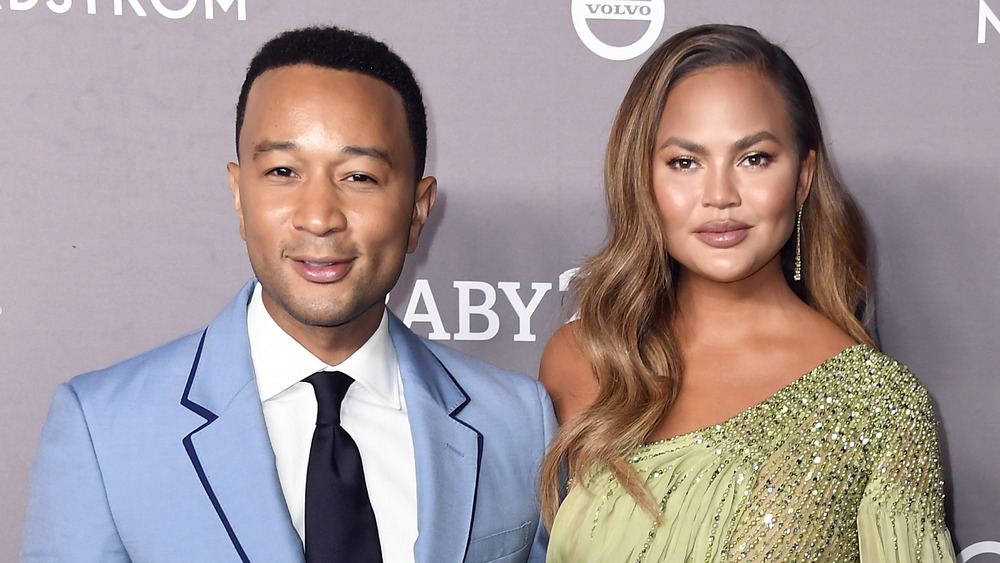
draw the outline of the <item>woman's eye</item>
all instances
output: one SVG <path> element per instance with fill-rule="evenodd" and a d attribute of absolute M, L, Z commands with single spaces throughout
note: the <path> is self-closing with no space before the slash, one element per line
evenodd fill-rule
<path fill-rule="evenodd" d="M 764 153 L 755 153 L 745 156 L 742 162 L 749 167 L 762 167 L 767 166 L 771 162 L 773 158 L 770 154 Z"/>
<path fill-rule="evenodd" d="M 695 160 L 690 158 L 684 157 L 679 157 L 670 160 L 668 164 L 673 168 L 681 170 L 688 170 L 694 168 L 696 164 Z"/>

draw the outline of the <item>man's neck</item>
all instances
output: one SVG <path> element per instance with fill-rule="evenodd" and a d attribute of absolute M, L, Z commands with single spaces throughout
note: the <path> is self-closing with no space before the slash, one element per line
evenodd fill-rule
<path fill-rule="evenodd" d="M 307 350 L 328 365 L 337 365 L 344 361 L 360 348 L 376 331 L 381 321 L 385 307 L 384 302 L 378 301 L 359 315 L 341 324 L 333 326 L 316 325 L 303 322 L 293 317 L 264 291 L 262 296 L 265 309 L 279 327 L 287 333 Z"/>

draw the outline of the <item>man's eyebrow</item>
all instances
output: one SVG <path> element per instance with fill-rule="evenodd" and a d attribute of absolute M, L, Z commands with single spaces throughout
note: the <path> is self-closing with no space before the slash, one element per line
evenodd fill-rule
<path fill-rule="evenodd" d="M 255 145 L 251 158 L 255 159 L 264 153 L 275 151 L 284 151 L 297 149 L 299 146 L 295 141 L 277 141 L 265 140 Z"/>
<path fill-rule="evenodd" d="M 369 157 L 383 162 L 391 168 L 393 164 L 388 151 L 379 147 L 347 145 L 339 148 L 340 152 L 348 155 Z M 265 153 L 275 151 L 292 151 L 300 149 L 300 145 L 294 141 L 279 141 L 265 140 L 254 146 L 253 157 L 255 159 Z"/>
<path fill-rule="evenodd" d="M 350 145 L 341 147 L 340 151 L 346 154 L 358 156 L 363 156 L 375 159 L 381 161 L 391 168 L 393 168 L 393 164 L 388 151 L 381 148 L 369 146 L 359 146 Z"/>

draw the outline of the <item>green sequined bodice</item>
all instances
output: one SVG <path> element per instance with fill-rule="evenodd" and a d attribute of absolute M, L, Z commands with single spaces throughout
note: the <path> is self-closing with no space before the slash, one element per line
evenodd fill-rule
<path fill-rule="evenodd" d="M 954 555 L 943 517 L 943 496 L 935 421 L 925 389 L 904 367 L 868 346 L 860 345 L 847 349 L 770 397 L 722 424 L 635 448 L 627 458 L 659 503 L 662 515 L 659 523 L 643 512 L 605 468 L 591 472 L 572 490 L 560 508 L 551 535 L 548 562 L 597 562 L 846 561 L 953 561 Z"/>

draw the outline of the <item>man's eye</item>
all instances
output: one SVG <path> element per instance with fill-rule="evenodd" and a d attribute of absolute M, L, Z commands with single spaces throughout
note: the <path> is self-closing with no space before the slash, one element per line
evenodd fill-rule
<path fill-rule="evenodd" d="M 375 182 L 374 178 L 365 174 L 359 173 L 355 173 L 348 176 L 347 180 L 351 182 Z"/>
<path fill-rule="evenodd" d="M 284 167 L 279 167 L 268 170 L 266 174 L 271 175 L 286 177 L 294 176 L 294 172 L 291 169 Z"/>

